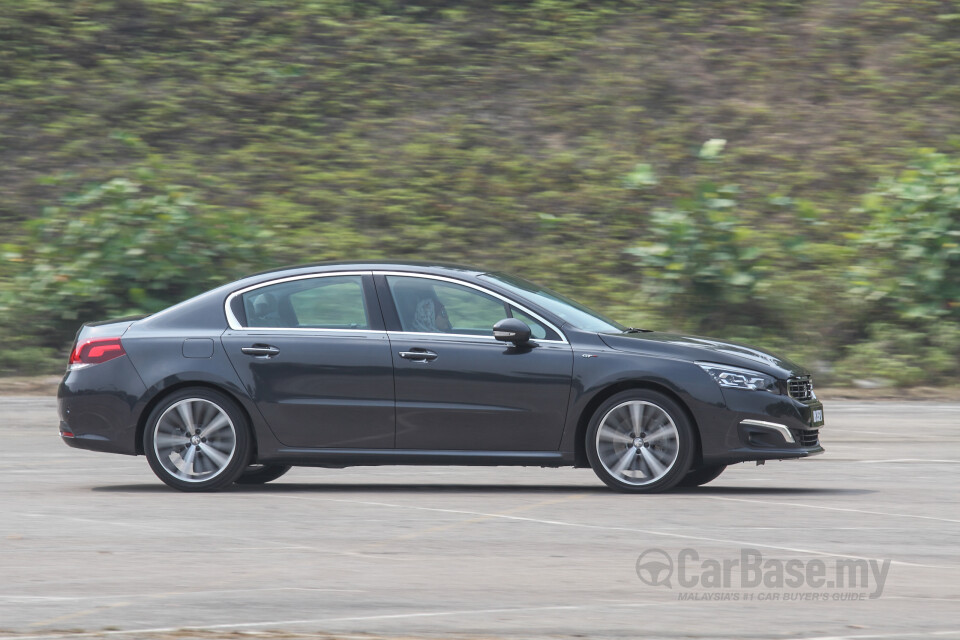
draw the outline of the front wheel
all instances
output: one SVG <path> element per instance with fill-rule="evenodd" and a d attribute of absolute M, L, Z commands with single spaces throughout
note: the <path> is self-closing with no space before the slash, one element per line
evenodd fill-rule
<path fill-rule="evenodd" d="M 246 418 L 236 403 L 222 393 L 203 388 L 192 388 L 178 391 L 160 402 L 149 415 L 144 433 L 144 452 L 153 471 L 165 484 L 182 491 L 208 491 L 220 489 L 233 483 L 247 467 L 250 447 L 250 431 Z"/>
<path fill-rule="evenodd" d="M 629 390 L 614 395 L 599 407 L 592 418 L 586 433 L 586 452 L 591 466 L 602 481 L 616 490 L 634 493 L 653 493 L 667 490 L 677 485 L 687 473 L 693 460 L 696 445 L 693 429 L 683 410 L 675 401 L 661 393 L 647 390 Z"/>

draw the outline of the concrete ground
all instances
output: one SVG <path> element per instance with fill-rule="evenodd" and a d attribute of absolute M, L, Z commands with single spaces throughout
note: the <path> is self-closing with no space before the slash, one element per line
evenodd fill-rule
<path fill-rule="evenodd" d="M 43 397 L 2 397 L 0 407 L 0 639 L 93 637 L 144 638 L 328 637 L 535 638 L 960 638 L 960 403 L 834 401 L 826 404 L 825 455 L 806 460 L 733 467 L 707 487 L 655 496 L 622 496 L 608 490 L 586 469 L 392 467 L 337 470 L 297 469 L 274 483 L 213 494 L 187 495 L 170 490 L 151 474 L 145 459 L 71 450 L 58 440 L 55 401 Z M 850 562 L 858 584 L 837 586 L 836 568 Z"/>

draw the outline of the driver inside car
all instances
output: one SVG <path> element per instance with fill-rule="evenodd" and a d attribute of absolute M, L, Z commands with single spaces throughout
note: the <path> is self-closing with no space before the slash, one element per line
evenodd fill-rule
<path fill-rule="evenodd" d="M 419 300 L 416 305 L 412 325 L 413 330 L 419 332 L 451 332 L 452 326 L 449 320 L 444 306 L 434 297 L 424 297 Z"/>

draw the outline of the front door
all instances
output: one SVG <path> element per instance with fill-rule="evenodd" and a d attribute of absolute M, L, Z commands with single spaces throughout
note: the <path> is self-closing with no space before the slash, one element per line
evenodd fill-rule
<path fill-rule="evenodd" d="M 394 304 L 395 318 L 388 317 L 392 358 L 394 364 L 396 399 L 396 448 L 404 449 L 470 450 L 475 451 L 557 451 L 562 436 L 572 377 L 572 350 L 558 331 L 505 300 L 484 290 L 444 279 L 415 276 L 389 275 L 377 278 L 382 305 Z M 492 326 L 507 316 L 518 317 L 531 326 L 535 345 L 518 347 L 493 339 Z"/>
<path fill-rule="evenodd" d="M 277 438 L 286 446 L 309 448 L 393 448 L 395 434 L 393 368 L 389 343 L 369 274 L 319 276 L 281 281 L 240 293 L 231 306 L 241 327 L 228 329 L 221 340 L 237 373 Z"/>

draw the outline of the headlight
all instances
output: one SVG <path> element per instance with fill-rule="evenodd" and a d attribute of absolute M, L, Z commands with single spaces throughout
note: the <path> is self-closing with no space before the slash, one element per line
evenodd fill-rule
<path fill-rule="evenodd" d="M 749 390 L 762 390 L 776 393 L 780 392 L 776 378 L 756 371 L 720 364 L 704 362 L 695 363 L 706 372 L 722 387 Z"/>

